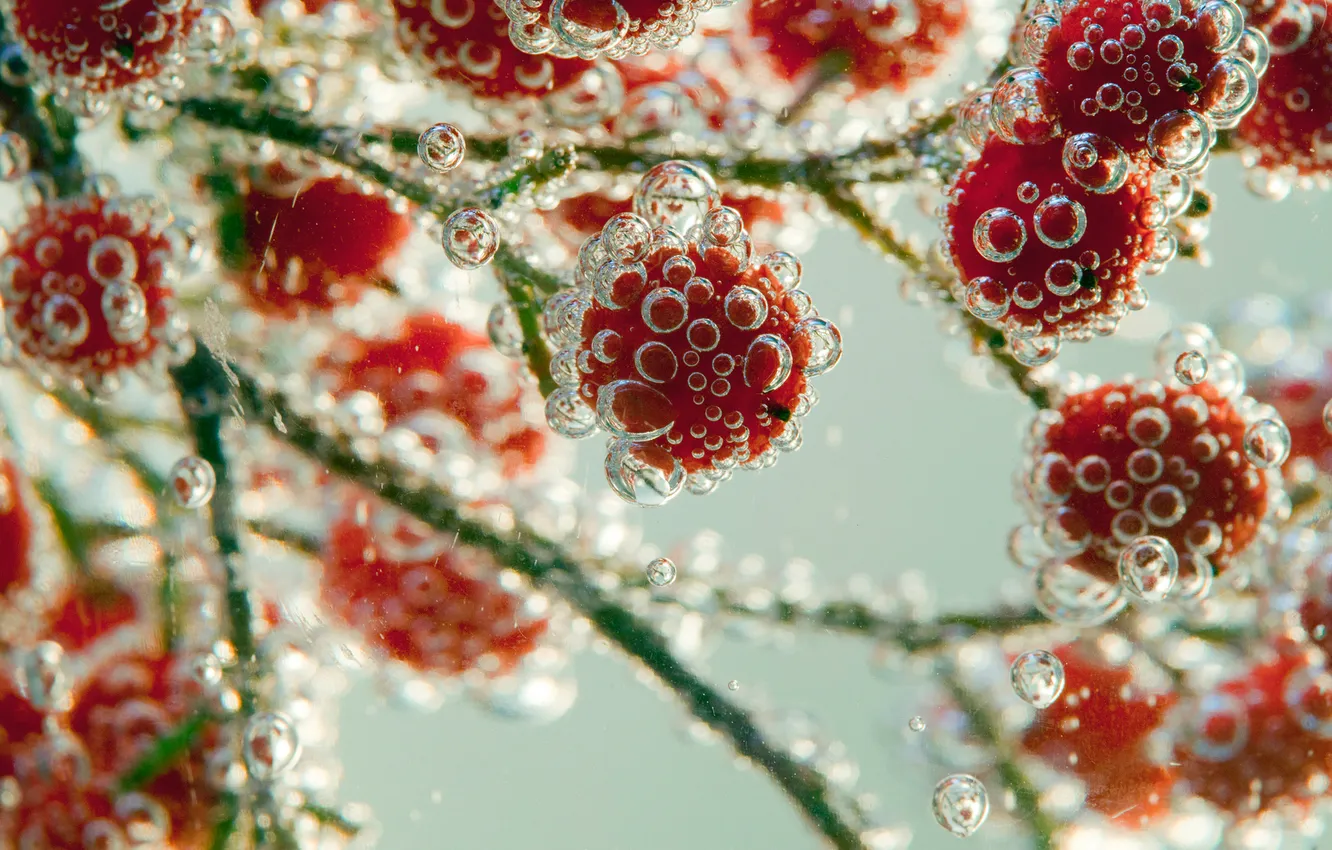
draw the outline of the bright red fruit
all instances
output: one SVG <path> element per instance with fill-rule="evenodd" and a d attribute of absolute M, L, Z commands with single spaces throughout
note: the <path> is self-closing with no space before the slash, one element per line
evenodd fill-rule
<path fill-rule="evenodd" d="M 594 64 L 586 60 L 525 53 L 514 46 L 509 37 L 509 20 L 496 4 L 478 0 L 392 0 L 396 21 L 395 31 L 402 49 L 425 67 L 440 81 L 462 85 L 476 97 L 487 100 L 507 100 L 538 97 L 567 87 L 579 80 Z"/>
<path fill-rule="evenodd" d="M 1081 644 L 1071 643 L 1050 650 L 1063 663 L 1065 682 L 1062 696 L 1047 708 L 1040 710 L 1020 741 L 1023 750 L 1042 759 L 1060 772 L 1074 775 L 1087 784 L 1087 807 L 1124 824 L 1143 824 L 1168 811 L 1171 770 L 1152 761 L 1147 752 L 1147 738 L 1163 725 L 1167 711 L 1177 702 L 1177 694 L 1165 688 L 1145 689 L 1130 663 L 1116 664 Z"/>
<path fill-rule="evenodd" d="M 957 0 L 914 0 L 877 4 L 854 0 L 756 0 L 749 6 L 749 24 L 754 46 L 764 54 L 778 75 L 792 82 L 833 69 L 845 69 L 845 75 L 860 96 L 883 88 L 903 92 L 911 83 L 934 72 L 962 32 L 967 20 L 966 4 Z"/>
<path fill-rule="evenodd" d="M 1312 362 L 1317 366 L 1311 370 L 1308 359 L 1297 360 L 1299 372 L 1278 363 L 1275 370 L 1251 382 L 1249 393 L 1258 400 L 1271 405 L 1278 411 L 1289 430 L 1291 439 L 1290 464 L 1311 461 L 1316 469 L 1326 474 L 1332 474 L 1332 436 L 1324 420 L 1324 410 L 1332 396 L 1332 354 L 1324 353 Z"/>
<path fill-rule="evenodd" d="M 453 419 L 464 427 L 471 438 L 496 454 L 510 473 L 530 468 L 544 455 L 546 435 L 527 408 L 538 403 L 532 391 L 519 382 L 520 367 L 497 352 L 487 338 L 433 313 L 409 317 L 393 337 L 378 339 L 346 338 L 326 357 L 326 365 L 337 373 L 339 395 L 360 390 L 370 392 L 379 398 L 387 424 L 400 424 L 416 413 L 436 411 Z"/>
<path fill-rule="evenodd" d="M 1117 558 L 1126 545 L 1149 534 L 1164 538 L 1177 551 L 1183 575 L 1185 555 L 1202 556 L 1220 575 L 1254 539 L 1268 512 L 1268 475 L 1249 460 L 1242 445 L 1248 425 L 1233 401 L 1207 382 L 1185 389 L 1141 380 L 1099 386 L 1064 397 L 1053 415 L 1046 414 L 1033 434 L 1029 458 L 1024 467 L 1024 491 L 1036 523 L 1053 551 L 1071 564 L 1109 583 L 1118 581 Z"/>
<path fill-rule="evenodd" d="M 1177 746 L 1173 760 L 1179 763 L 1178 775 L 1193 793 L 1234 816 L 1245 819 L 1279 807 L 1306 807 L 1325 794 L 1327 772 L 1332 769 L 1332 676 L 1322 667 L 1322 659 L 1291 645 L 1280 645 L 1275 652 L 1261 653 L 1244 674 L 1219 686 L 1181 708 L 1185 734 Z"/>
<path fill-rule="evenodd" d="M 88 104 L 109 95 L 141 97 L 161 90 L 184 60 L 183 51 L 204 4 L 198 0 L 164 3 L 159 0 L 126 0 L 110 3 L 100 0 L 9 0 L 4 5 L 7 25 L 37 74 L 55 91 Z"/>
<path fill-rule="evenodd" d="M 130 370 L 150 372 L 177 361 L 190 349 L 187 329 L 176 313 L 171 283 L 181 270 L 178 243 L 167 233 L 171 215 L 144 198 L 105 198 L 92 194 L 45 202 L 29 210 L 26 222 L 16 231 L 0 263 L 0 296 L 5 300 L 8 334 L 23 354 L 53 372 L 97 390 L 113 389 L 122 375 Z"/>
<path fill-rule="evenodd" d="M 138 605 L 135 597 L 110 581 L 93 578 L 80 578 L 56 607 L 48 613 L 47 628 L 47 639 L 57 642 L 67 651 L 83 650 L 105 635 L 124 625 L 135 622 L 138 615 Z"/>
<path fill-rule="evenodd" d="M 32 519 L 24 502 L 23 480 L 17 468 L 12 461 L 0 459 L 0 597 L 27 585 L 32 574 L 31 551 Z"/>
<path fill-rule="evenodd" d="M 358 498 L 331 525 L 325 556 L 320 598 L 328 610 L 375 649 L 421 672 L 453 676 L 474 670 L 494 676 L 508 672 L 537 647 L 548 629 L 548 620 L 524 610 L 522 599 L 499 585 L 499 566 L 484 552 L 454 543 L 451 537 L 442 537 L 392 509 L 373 507 Z"/>
<path fill-rule="evenodd" d="M 1275 49 L 1261 81 L 1257 103 L 1241 122 L 1235 134 L 1249 160 L 1261 168 L 1303 176 L 1328 175 L 1332 170 L 1332 21 L 1327 0 L 1309 0 L 1308 7 L 1312 10 L 1313 28 L 1294 49 L 1281 53 Z"/>
<path fill-rule="evenodd" d="M 411 219 L 399 203 L 381 194 L 363 191 L 346 178 L 295 174 L 277 165 L 246 182 L 222 221 L 240 217 L 241 231 L 238 248 L 226 259 L 241 276 L 246 299 L 256 310 L 289 318 L 304 310 L 325 311 L 355 300 L 361 289 L 387 277 L 387 267 L 411 233 Z"/>
<path fill-rule="evenodd" d="M 996 130 L 1040 142 L 1061 134 L 1096 134 L 1131 155 L 1147 154 L 1164 167 L 1188 169 L 1201 164 L 1214 138 L 1215 125 L 1231 126 L 1253 102 L 1257 79 L 1251 67 L 1232 53 L 1243 29 L 1243 15 L 1234 3 L 1156 0 L 1078 0 L 1062 8 L 1058 18 L 1041 14 L 1028 23 L 1025 34 L 1036 68 L 1015 70 L 995 88 L 993 113 Z"/>
<path fill-rule="evenodd" d="M 1138 283 L 1160 238 L 1155 230 L 1166 222 L 1163 204 L 1151 192 L 1149 175 L 1132 165 L 1125 156 L 1103 150 L 1098 157 L 1094 139 L 1057 140 L 1040 146 L 1011 144 L 991 135 L 978 158 L 968 165 L 951 189 L 945 216 L 945 242 L 959 276 L 958 299 L 974 315 L 1002 329 L 1019 356 L 1030 361 L 1053 358 L 1062 339 L 1082 340 L 1113 332 L 1124 315 L 1147 304 L 1147 295 Z M 1090 165 L 1071 179 L 1062 162 L 1090 152 Z"/>

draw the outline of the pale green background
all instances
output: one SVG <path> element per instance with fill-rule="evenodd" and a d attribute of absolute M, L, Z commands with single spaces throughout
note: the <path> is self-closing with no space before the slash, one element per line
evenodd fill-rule
<path fill-rule="evenodd" d="M 1019 395 L 970 389 L 947 363 L 936 316 L 899 299 L 899 271 L 870 253 L 846 230 L 827 230 L 805 258 L 807 287 L 825 315 L 840 320 L 846 343 L 843 362 L 816 384 L 824 400 L 807 419 L 804 448 L 763 473 L 741 473 L 708 497 L 683 496 L 663 509 L 637 512 L 649 540 L 665 546 L 705 527 L 723 532 L 728 556 L 757 553 L 775 564 L 797 555 L 813 560 L 827 586 L 860 572 L 886 584 L 908 569 L 923 572 L 942 609 L 987 605 L 1018 572 L 1004 556 L 1006 533 L 1020 516 L 1011 498 L 1011 478 L 1029 408 Z M 428 716 L 389 708 L 365 685 L 352 693 L 344 710 L 345 799 L 372 802 L 383 825 L 383 847 L 399 850 L 449 847 L 470 850 L 803 850 L 820 846 L 764 775 L 736 769 L 725 747 L 699 745 L 686 738 L 681 710 L 635 682 L 635 671 L 619 657 L 584 653 L 574 661 L 581 693 L 569 715 L 545 728 L 498 720 L 462 700 Z M 875 672 L 864 640 L 802 633 L 791 651 L 730 641 L 707 662 L 712 681 L 739 680 L 741 696 L 761 694 L 775 704 L 804 710 L 818 718 L 826 735 L 848 743 L 862 770 L 861 788 L 879 795 L 882 822 L 911 824 L 917 849 L 959 846 L 931 820 L 928 800 L 943 772 L 904 744 L 906 723 L 934 700 L 927 679 Z M 1207 180 L 1219 198 L 1211 235 L 1212 269 L 1181 261 L 1147 283 L 1154 305 L 1123 328 L 1142 342 L 1101 341 L 1068 349 L 1061 359 L 1068 366 L 1148 373 L 1154 329 L 1170 321 L 1206 320 L 1231 298 L 1252 292 L 1300 293 L 1327 286 L 1328 194 L 1296 194 L 1281 204 L 1260 201 L 1246 192 L 1239 163 L 1228 157 L 1213 164 Z M 971 848 L 1025 846 L 994 818 L 964 845 Z M 583 445 L 588 485 L 602 487 L 598 440 Z"/>

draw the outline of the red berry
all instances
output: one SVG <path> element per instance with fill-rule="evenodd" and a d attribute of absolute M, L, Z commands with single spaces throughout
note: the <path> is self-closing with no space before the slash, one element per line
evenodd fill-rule
<path fill-rule="evenodd" d="M 1317 470 L 1332 474 L 1332 434 L 1325 423 L 1324 410 L 1332 395 L 1332 353 L 1314 354 L 1313 364 L 1302 358 L 1297 361 L 1297 370 L 1278 366 L 1275 371 L 1251 382 L 1250 394 L 1258 400 L 1274 407 L 1288 427 L 1291 439 L 1290 463 L 1311 462 Z"/>
<path fill-rule="evenodd" d="M 873 4 L 849 0 L 757 0 L 749 6 L 749 24 L 755 47 L 764 53 L 777 74 L 793 83 L 831 67 L 844 69 L 858 96 L 882 89 L 904 92 L 910 84 L 936 71 L 949 48 L 957 41 L 967 20 L 966 5 L 958 0 L 914 0 L 908 3 Z"/>
<path fill-rule="evenodd" d="M 628 501 L 659 503 L 677 494 L 687 474 L 693 491 L 708 492 L 735 467 L 760 468 L 799 443 L 798 417 L 808 408 L 807 379 L 834 366 L 842 350 L 837 327 L 817 316 L 807 295 L 797 289 L 800 264 L 790 255 L 776 252 L 756 261 L 742 218 L 734 209 L 719 207 L 708 212 L 688 239 L 633 214 L 616 215 L 580 252 L 579 293 L 560 303 L 568 318 L 555 317 L 557 341 L 568 346 L 553 359 L 552 372 L 563 388 L 551 396 L 546 412 L 553 429 L 567 436 L 587 436 L 598 423 L 616 438 L 606 461 L 612 487 Z M 651 491 L 639 490 L 644 475 Z"/>
<path fill-rule="evenodd" d="M 1040 711 L 1021 739 L 1021 747 L 1063 773 L 1072 774 L 1087 784 L 1087 808 L 1114 817 L 1131 810 L 1132 814 L 1116 822 L 1145 823 L 1168 810 L 1171 771 L 1152 762 L 1147 751 L 1147 738 L 1162 726 L 1167 711 L 1176 703 L 1177 695 L 1164 687 L 1147 688 L 1129 663 L 1115 663 L 1074 642 L 1051 650 L 1063 665 L 1065 685 L 1061 697 Z"/>
<path fill-rule="evenodd" d="M 532 390 L 520 383 L 521 368 L 495 351 L 487 338 L 433 313 L 409 317 L 394 337 L 383 339 L 345 338 L 326 359 L 326 364 L 338 373 L 338 395 L 364 390 L 378 397 L 388 425 L 400 424 L 419 412 L 441 412 L 463 426 L 471 439 L 487 447 L 498 456 L 509 473 L 531 468 L 544 455 L 546 435 L 525 408 L 536 403 Z"/>
<path fill-rule="evenodd" d="M 180 272 L 176 244 L 167 231 L 169 215 L 144 199 L 89 196 L 47 201 L 29 211 L 27 221 L 15 234 L 0 263 L 0 296 L 5 299 L 8 333 L 21 352 L 44 367 L 95 390 L 113 388 L 124 372 L 151 371 L 179 360 L 189 349 L 185 326 L 175 311 L 172 283 Z"/>
<path fill-rule="evenodd" d="M 958 298 L 972 314 L 1002 329 L 1019 357 L 1035 364 L 1054 357 L 1062 339 L 1082 340 L 1112 332 L 1126 313 L 1148 303 L 1138 278 L 1147 267 L 1159 238 L 1154 229 L 1166 223 L 1162 204 L 1151 192 L 1149 175 L 1121 156 L 1089 157 L 1095 165 L 1079 170 L 1079 179 L 1070 179 L 1062 163 L 1095 148 L 1094 140 L 1082 137 L 1035 146 L 1010 144 L 992 135 L 978 158 L 966 167 L 951 190 L 945 221 L 945 239 L 960 281 Z"/>
<path fill-rule="evenodd" d="M 1185 556 L 1204 559 L 1220 575 L 1253 542 L 1268 512 L 1269 477 L 1247 457 L 1244 442 L 1249 425 L 1239 411 L 1253 406 L 1251 400 L 1235 401 L 1208 382 L 1185 388 L 1148 381 L 1124 382 L 1092 387 L 1065 397 L 1053 412 L 1042 414 L 1034 428 L 1024 472 L 1024 490 L 1035 527 L 1056 556 L 1103 581 L 1117 582 L 1119 556 L 1126 547 L 1150 535 L 1165 539 L 1177 554 L 1181 579 L 1186 572 Z M 1195 582 L 1207 577 L 1196 573 L 1203 563 L 1196 561 L 1188 570 Z"/>
<path fill-rule="evenodd" d="M 305 12 L 309 14 L 317 14 L 323 11 L 336 0 L 299 0 Z M 247 0 L 251 13 L 257 16 L 262 15 L 269 8 L 278 5 L 278 0 Z"/>
<path fill-rule="evenodd" d="M 7 670 L 0 670 L 0 784 L 4 776 L 12 775 L 14 750 L 26 741 L 41 734 L 43 727 L 43 714 L 33 707 L 23 695 Z M 4 786 L 0 785 L 0 796 Z"/>
<path fill-rule="evenodd" d="M 1231 126 L 1252 103 L 1257 79 L 1251 67 L 1232 53 L 1243 29 L 1243 14 L 1231 1 L 1171 3 L 1167 0 L 1077 0 L 1057 13 L 1037 15 L 1027 23 L 1024 38 L 1035 67 L 1011 72 L 994 91 L 992 117 L 996 130 L 1013 140 L 1041 142 L 1062 134 L 1096 134 L 1131 155 L 1148 154 L 1165 168 L 1190 169 L 1202 164 L 1214 138 L 1215 125 Z"/>
<path fill-rule="evenodd" d="M 1224 683 L 1181 709 L 1185 734 L 1176 748 L 1173 761 L 1179 763 L 1178 774 L 1192 792 L 1226 812 L 1243 819 L 1280 807 L 1306 807 L 1325 794 L 1327 772 L 1332 769 L 1332 676 L 1323 668 L 1321 657 L 1285 643 L 1259 657 L 1242 676 Z"/>
<path fill-rule="evenodd" d="M 322 603 L 371 647 L 421 672 L 453 676 L 474 670 L 491 675 L 509 673 L 540 644 L 550 621 L 524 609 L 523 600 L 499 584 L 500 567 L 486 553 L 456 543 L 389 509 L 374 508 L 359 498 L 332 524 L 326 548 L 321 589 Z"/>
<path fill-rule="evenodd" d="M 1263 169 L 1306 176 L 1320 175 L 1325 179 L 1332 171 L 1332 21 L 1327 0 L 1308 0 L 1314 22 L 1311 32 L 1291 50 L 1278 53 L 1275 49 L 1261 81 L 1257 103 L 1241 122 L 1235 134 L 1250 160 Z"/>
<path fill-rule="evenodd" d="M 8 0 L 6 11 L 7 24 L 34 70 L 53 89 L 65 97 L 79 98 L 90 111 L 98 111 L 93 105 L 110 94 L 138 99 L 180 84 L 172 78 L 184 59 L 183 50 L 204 5 L 198 0 L 164 3 L 159 0 L 126 0 L 112 4 L 99 0 Z"/>
<path fill-rule="evenodd" d="M 246 182 L 222 223 L 236 220 L 228 216 L 240 216 L 241 237 L 235 251 L 226 259 L 243 278 L 242 287 L 251 306 L 262 312 L 289 317 L 304 310 L 325 311 L 355 300 L 362 289 L 387 276 L 386 268 L 412 232 L 410 216 L 395 201 L 382 194 L 363 191 L 345 177 L 298 176 L 278 165 Z"/>
<path fill-rule="evenodd" d="M 99 664 L 75 693 L 67 728 L 84 744 L 89 758 L 94 785 L 113 790 L 118 779 L 148 753 L 160 737 L 176 729 L 201 707 L 202 689 L 191 679 L 189 666 L 183 659 L 154 650 L 143 650 L 134 654 L 113 656 Z M 174 846 L 193 844 L 212 833 L 219 793 L 206 780 L 209 752 L 220 744 L 220 729 L 208 727 L 191 750 L 145 786 L 142 791 L 162 808 Z"/>
<path fill-rule="evenodd" d="M 632 211 L 632 201 L 630 197 L 619 198 L 617 194 L 607 191 L 592 191 L 563 200 L 557 208 L 545 216 L 549 225 L 563 240 L 579 246 L 587 237 L 599 233 L 608 221 L 616 215 Z M 737 210 L 746 223 L 756 231 L 781 224 L 785 216 L 785 208 L 781 202 L 760 194 L 722 194 L 722 204 Z"/>
<path fill-rule="evenodd" d="M 135 622 L 138 616 L 138 604 L 136 598 L 110 581 L 86 577 L 69 590 L 59 605 L 49 612 L 47 620 L 47 639 L 57 642 L 67 651 L 83 650 L 119 627 Z"/>
<path fill-rule="evenodd" d="M 617 59 L 629 54 L 644 54 L 651 48 L 671 49 L 693 32 L 698 14 L 710 8 L 715 0 L 617 0 L 613 4 L 602 0 L 568 0 L 563 4 L 561 20 L 552 20 L 555 4 L 550 0 L 497 0 L 516 25 L 516 37 L 530 51 L 550 49 L 552 42 L 557 42 L 559 47 L 589 58 L 602 55 Z"/>
<path fill-rule="evenodd" d="M 17 468 L 11 461 L 0 459 L 0 597 L 27 586 L 32 575 L 31 550 L 32 523 L 25 501 L 24 482 Z"/>
<path fill-rule="evenodd" d="M 495 3 L 475 0 L 392 0 L 396 21 L 395 30 L 400 46 L 442 82 L 461 84 L 477 98 L 488 100 L 508 100 L 538 97 L 571 86 L 593 67 L 593 63 L 584 59 L 534 55 L 519 50 L 509 39 L 509 20 Z"/>

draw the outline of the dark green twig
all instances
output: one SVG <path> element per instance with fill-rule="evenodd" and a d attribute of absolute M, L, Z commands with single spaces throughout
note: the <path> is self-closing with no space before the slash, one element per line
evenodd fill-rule
<path fill-rule="evenodd" d="M 335 809 L 313 803 L 307 802 L 301 805 L 301 811 L 312 816 L 321 825 L 332 829 L 349 838 L 357 836 L 363 830 L 363 826 L 351 820 Z"/>
<path fill-rule="evenodd" d="M 119 778 L 118 787 L 121 792 L 128 792 L 140 789 L 168 770 L 189 751 L 212 719 L 207 712 L 197 712 L 188 718 L 176 728 L 158 737 L 151 748 Z"/>
<path fill-rule="evenodd" d="M 82 188 L 85 178 L 84 167 L 74 142 L 77 130 L 73 116 L 55 103 L 51 95 L 40 99 L 30 87 L 11 85 L 0 79 L 0 112 L 4 117 L 4 129 L 17 134 L 27 143 L 32 171 L 48 175 L 53 182 L 58 195 L 65 196 L 77 193 Z M 14 46 L 3 45 L 0 61 L 13 58 Z"/>

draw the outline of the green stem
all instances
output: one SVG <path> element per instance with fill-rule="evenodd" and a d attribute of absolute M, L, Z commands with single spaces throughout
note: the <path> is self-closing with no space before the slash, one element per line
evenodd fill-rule
<path fill-rule="evenodd" d="M 542 397 L 548 397 L 558 388 L 550 371 L 551 352 L 541 332 L 541 308 L 531 280 L 501 274 L 500 279 L 515 310 L 523 336 L 523 351 L 530 369 L 537 380 Z"/>
<path fill-rule="evenodd" d="M 346 436 L 324 432 L 311 419 L 291 407 L 284 395 L 263 391 L 255 380 L 234 367 L 214 361 L 213 372 L 229 371 L 238 377 L 238 393 L 250 421 L 268 428 L 275 437 L 316 460 L 332 473 L 361 485 L 464 546 L 480 549 L 536 583 L 552 586 L 602 634 L 632 658 L 642 664 L 677 695 L 694 716 L 727 738 L 737 753 L 758 765 L 778 784 L 807 819 L 836 849 L 865 850 L 858 831 L 841 816 L 824 776 L 768 742 L 751 716 L 682 664 L 672 654 L 665 640 L 652 626 L 614 602 L 561 546 L 527 530 L 505 533 L 464 515 L 464 508 L 447 492 L 428 485 L 412 486 L 402 472 L 387 462 L 371 463 L 354 453 Z M 202 345 L 196 358 L 213 356 Z M 282 430 L 273 425 L 278 417 L 286 425 Z"/>
<path fill-rule="evenodd" d="M 208 724 L 213 720 L 207 712 L 196 712 L 176 728 L 158 737 L 151 749 L 121 776 L 118 783 L 119 790 L 123 793 L 140 789 L 167 771 L 189 751 Z"/>
<path fill-rule="evenodd" d="M 310 815 L 323 826 L 330 828 L 349 838 L 357 836 L 362 831 L 362 826 L 351 820 L 335 809 L 313 803 L 307 802 L 300 807 L 303 812 Z"/>
<path fill-rule="evenodd" d="M 84 167 L 75 145 L 77 129 L 73 116 L 55 103 L 52 97 L 39 98 L 29 86 L 13 86 L 0 80 L 0 111 L 4 116 L 4 129 L 17 134 L 27 142 L 32 171 L 50 176 L 54 183 L 57 194 L 63 197 L 75 194 L 81 190 L 85 179 Z"/>

